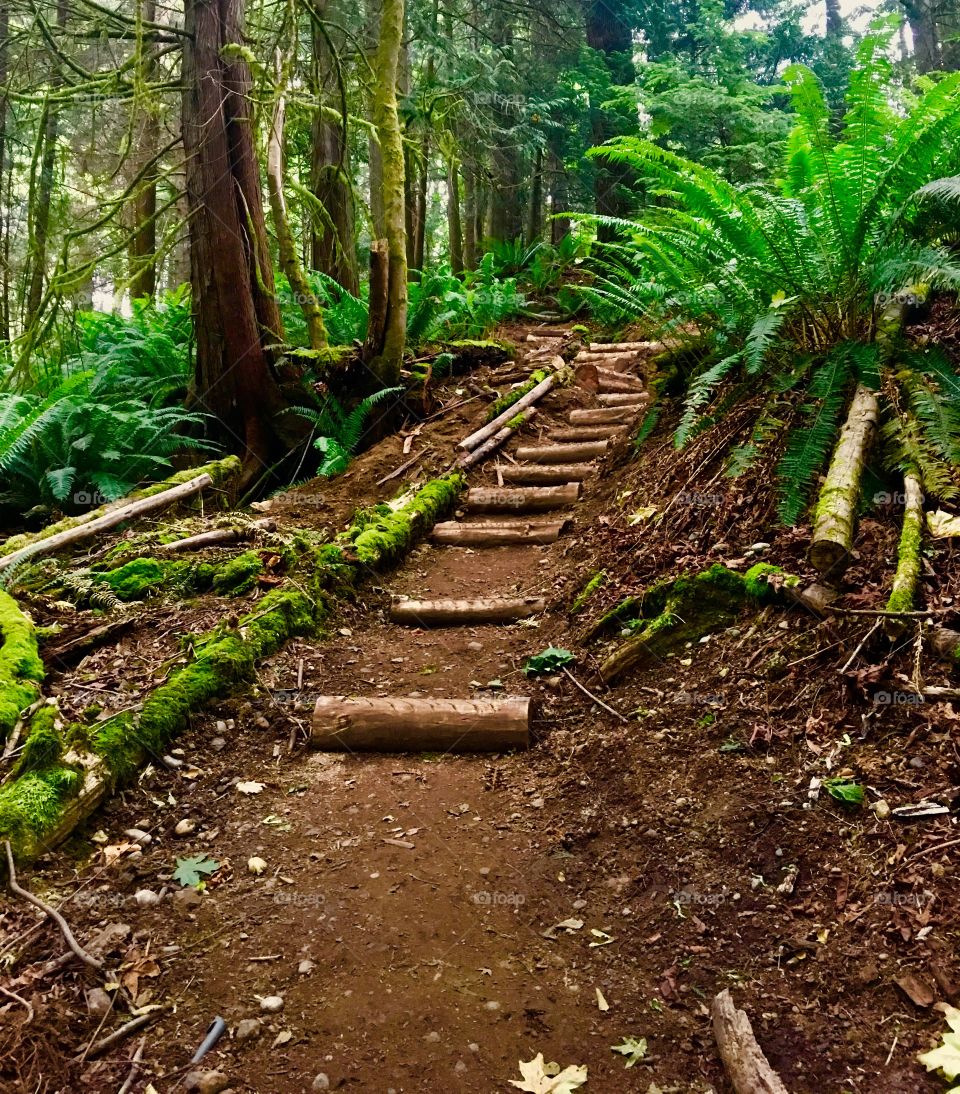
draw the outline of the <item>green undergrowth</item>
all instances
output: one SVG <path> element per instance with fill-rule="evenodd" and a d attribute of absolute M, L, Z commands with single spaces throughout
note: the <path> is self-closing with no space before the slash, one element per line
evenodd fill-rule
<path fill-rule="evenodd" d="M 487 422 L 491 421 L 516 403 L 547 377 L 548 373 L 544 370 L 535 370 L 525 382 L 517 387 L 512 389 L 495 401 L 487 411 Z"/>
<path fill-rule="evenodd" d="M 599 571 L 588 580 L 574 599 L 571 608 L 571 613 L 574 614 L 581 612 L 589 600 L 607 579 L 607 575 L 605 571 Z"/>
<path fill-rule="evenodd" d="M 133 492 L 116 502 L 74 517 L 68 517 L 37 532 L 21 534 L 10 538 L 0 546 L 0 555 L 6 556 L 30 547 L 54 535 L 88 523 L 107 513 L 136 501 L 145 499 L 204 474 L 209 474 L 215 487 L 224 487 L 239 473 L 241 466 L 240 460 L 234 455 L 199 466 L 183 470 L 160 482 L 142 488 Z"/>
<path fill-rule="evenodd" d="M 465 480 L 458 473 L 430 482 L 390 504 L 358 513 L 353 524 L 335 543 L 317 544 L 304 535 L 295 536 L 289 547 L 291 563 L 287 582 L 265 594 L 241 619 L 222 623 L 205 634 L 184 639 L 188 660 L 163 683 L 148 693 L 138 709 L 124 711 L 92 724 L 75 723 L 61 730 L 54 708 L 42 708 L 35 717 L 14 780 L 0 790 L 0 839 L 10 839 L 19 858 L 30 857 L 41 847 L 44 837 L 55 830 L 66 803 L 81 789 L 88 769 L 107 781 L 111 788 L 129 782 L 148 759 L 160 757 L 206 702 L 225 696 L 253 679 L 257 664 L 278 651 L 291 637 L 315 633 L 332 613 L 337 597 L 348 596 L 370 571 L 394 565 L 454 504 Z M 252 562 L 238 555 L 231 573 L 243 583 L 252 571 Z M 142 584 L 156 571 L 142 567 L 127 571 L 125 579 Z"/>
<path fill-rule="evenodd" d="M 44 675 L 43 665 L 38 652 L 36 633 L 32 624 L 9 594 L 0 589 L 0 676 L 0 741 L 4 741 L 16 724 L 21 712 L 39 697 L 39 687 Z"/>

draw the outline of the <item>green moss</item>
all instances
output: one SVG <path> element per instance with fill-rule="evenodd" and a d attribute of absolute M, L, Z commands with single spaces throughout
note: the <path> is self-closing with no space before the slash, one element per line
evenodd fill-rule
<path fill-rule="evenodd" d="M 31 844 L 40 839 L 55 826 L 61 815 L 64 802 L 76 794 L 82 786 L 82 776 L 76 769 L 62 765 L 55 765 L 41 772 L 29 771 L 0 789 L 0 840 L 9 840 L 18 856 Z"/>
<path fill-rule="evenodd" d="M 40 693 L 39 685 L 44 676 L 43 665 L 38 652 L 36 635 L 32 624 L 10 595 L 0 589 L 0 676 L 0 741 L 4 741 L 18 721 L 21 711 L 36 701 Z"/>
<path fill-rule="evenodd" d="M 41 771 L 54 765 L 61 759 L 64 749 L 64 743 L 58 725 L 58 713 L 57 706 L 42 706 L 33 716 L 23 750 L 12 775 L 16 778 L 29 771 Z"/>
<path fill-rule="evenodd" d="M 258 577 L 263 569 L 262 559 L 256 551 L 247 551 L 234 558 L 218 569 L 213 580 L 213 588 L 216 593 L 223 596 L 239 596 L 248 592 L 256 586 Z"/>
<path fill-rule="evenodd" d="M 596 591 L 607 579 L 607 575 L 605 571 L 599 571 L 589 579 L 575 598 L 571 607 L 571 611 L 574 615 L 582 610 L 590 598 Z"/>
<path fill-rule="evenodd" d="M 158 589 L 166 580 L 168 572 L 167 567 L 151 557 L 133 560 L 114 570 L 98 575 L 98 579 L 109 586 L 119 600 L 126 602 L 144 599 L 149 593 Z"/>
<path fill-rule="evenodd" d="M 202 466 L 183 470 L 158 483 L 150 485 L 129 494 L 118 501 L 75 517 L 68 517 L 35 533 L 28 533 L 12 537 L 0 546 L 0 554 L 7 555 L 33 545 L 60 532 L 86 524 L 103 515 L 131 502 L 148 498 L 203 474 L 209 474 L 215 486 L 221 486 L 240 473 L 241 463 L 237 456 L 230 456 Z"/>
<path fill-rule="evenodd" d="M 923 528 L 922 517 L 906 508 L 904 512 L 898 550 L 898 560 L 896 573 L 891 593 L 885 609 L 890 612 L 907 612 L 914 608 L 914 598 L 921 565 L 921 550 L 923 538 Z"/>
<path fill-rule="evenodd" d="M 547 377 L 548 373 L 543 370 L 535 370 L 524 383 L 508 392 L 496 400 L 488 410 L 487 417 L 488 422 L 493 420 L 518 401 Z"/>
<path fill-rule="evenodd" d="M 396 509 L 383 504 L 359 516 L 352 527 L 341 537 L 352 544 L 358 563 L 376 569 L 394 563 L 443 515 L 453 507 L 465 481 L 464 476 L 457 472 L 425 484 L 408 502 Z"/>

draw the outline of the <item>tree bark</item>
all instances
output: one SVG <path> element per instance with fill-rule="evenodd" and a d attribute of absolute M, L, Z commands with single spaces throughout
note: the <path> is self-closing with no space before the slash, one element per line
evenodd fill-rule
<path fill-rule="evenodd" d="M 561 464 L 595 459 L 605 454 L 608 448 L 608 440 L 600 440 L 581 443 L 567 444 L 554 444 L 542 447 L 535 446 L 517 448 L 516 457 L 519 461 L 540 464 Z"/>
<path fill-rule="evenodd" d="M 267 166 L 268 195 L 277 241 L 279 262 L 306 322 L 311 350 L 326 349 L 328 342 L 321 306 L 303 270 L 288 216 L 284 186 L 285 73 L 278 50 L 277 61 L 278 84 L 268 141 Z"/>
<path fill-rule="evenodd" d="M 0 344 L 0 363 L 6 363 L 7 347 L 10 341 L 9 219 L 10 215 L 10 203 L 6 200 L 7 170 L 6 140 L 8 53 L 9 12 L 6 0 L 0 0 Z"/>
<path fill-rule="evenodd" d="M 749 1020 L 744 1012 L 735 1008 L 729 990 L 725 989 L 714 998 L 712 1009 L 713 1029 L 719 1052 L 731 1084 L 736 1094 L 788 1094 L 787 1089 L 769 1064 L 754 1036 Z"/>
<path fill-rule="evenodd" d="M 137 152 L 135 166 L 150 164 L 139 188 L 130 205 L 133 224 L 128 250 L 130 268 L 129 291 L 130 299 L 153 298 L 156 290 L 156 231 L 158 164 L 154 163 L 157 150 L 157 116 L 149 106 L 136 122 L 139 128 L 136 137 Z M 156 66 L 156 44 L 151 41 L 143 41 L 140 77 L 144 84 L 149 84 L 154 77 Z M 156 0 L 142 0 L 141 10 L 144 22 L 153 23 L 156 19 Z"/>
<path fill-rule="evenodd" d="M 397 99 L 397 75 L 403 36 L 405 0 L 382 0 L 379 39 L 374 64 L 376 79 L 373 102 L 373 121 L 378 135 L 382 173 L 381 185 L 384 213 L 384 237 L 387 241 L 388 261 L 387 313 L 382 342 L 368 362 L 377 378 L 385 387 L 398 383 L 406 339 L 407 283 L 406 238 L 404 204 L 404 154 Z"/>
<path fill-rule="evenodd" d="M 460 202 L 459 167 L 455 154 L 451 153 L 447 166 L 447 219 L 451 270 L 455 275 L 464 271 L 464 244 Z"/>
<path fill-rule="evenodd" d="M 325 696 L 318 699 L 313 718 L 311 743 L 314 748 L 338 751 L 431 751 L 454 752 L 496 751 L 528 747 L 529 699 L 511 698 L 500 700 L 470 700 L 379 698 L 366 699 L 337 696 Z"/>
<path fill-rule="evenodd" d="M 932 0 L 902 0 L 903 8 L 910 26 L 913 40 L 914 60 L 917 70 L 920 74 L 941 69 L 943 61 L 937 24 L 934 13 Z"/>
<path fill-rule="evenodd" d="M 472 488 L 467 491 L 464 507 L 468 512 L 541 512 L 572 505 L 578 500 L 580 492 L 580 483 L 568 483 L 558 486 L 536 487 Z"/>
<path fill-rule="evenodd" d="M 534 152 L 533 163 L 531 172 L 526 241 L 529 246 L 542 238 L 543 207 L 543 149 L 538 147 Z"/>
<path fill-rule="evenodd" d="M 468 162 L 464 164 L 464 218 L 463 241 L 463 265 L 466 270 L 472 270 L 476 268 L 478 239 L 477 232 L 477 213 L 476 168 L 472 163 Z"/>
<path fill-rule="evenodd" d="M 190 217 L 191 275 L 197 348 L 193 404 L 215 418 L 221 439 L 243 456 L 243 485 L 248 485 L 277 459 L 288 453 L 290 446 L 280 433 L 279 413 L 287 407 L 274 366 L 272 346 L 283 342 L 283 332 L 276 300 L 261 199 L 260 181 L 251 125 L 250 76 L 246 61 L 223 53 L 226 47 L 242 44 L 242 0 L 186 0 L 183 69 L 183 136 Z"/>
<path fill-rule="evenodd" d="M 820 573 L 839 577 L 850 561 L 862 473 L 868 451 L 876 431 L 879 411 L 876 393 L 863 385 L 859 385 L 850 404 L 848 414 L 819 495 L 808 557 L 811 563 Z"/>
<path fill-rule="evenodd" d="M 629 424 L 637 418 L 635 408 L 628 407 L 622 408 L 613 407 L 609 408 L 572 410 L 567 417 L 571 425 L 614 424 Z"/>

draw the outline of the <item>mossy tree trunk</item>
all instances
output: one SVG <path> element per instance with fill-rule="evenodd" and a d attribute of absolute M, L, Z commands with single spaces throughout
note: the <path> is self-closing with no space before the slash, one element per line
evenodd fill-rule
<path fill-rule="evenodd" d="M 906 612 L 913 608 L 921 567 L 921 549 L 923 540 L 924 504 L 921 478 L 915 468 L 911 468 L 904 473 L 904 508 L 901 535 L 899 542 L 897 567 L 887 607 L 889 612 Z M 895 637 L 904 630 L 904 620 L 889 619 L 884 623 L 888 636 Z"/>
<path fill-rule="evenodd" d="M 278 50 L 277 57 L 278 86 L 268 141 L 267 168 L 268 196 L 277 239 L 279 262 L 306 322 L 311 350 L 322 350 L 327 348 L 328 341 L 321 306 L 303 270 L 288 214 L 284 189 L 285 181 L 284 158 L 285 99 L 285 72 L 281 56 Z"/>
<path fill-rule="evenodd" d="M 133 223 L 128 250 L 130 269 L 129 292 L 131 299 L 153 298 L 156 288 L 156 230 L 158 165 L 155 161 L 157 146 L 158 119 L 155 111 L 148 105 L 134 122 L 136 126 L 137 164 L 150 164 L 141 185 L 130 204 L 130 212 Z M 140 78 L 145 86 L 155 78 L 157 45 L 145 42 L 141 48 Z M 156 0 L 143 0 L 141 6 L 142 18 L 146 24 L 156 20 Z"/>
<path fill-rule="evenodd" d="M 821 573 L 832 576 L 841 574 L 850 561 L 862 475 L 866 457 L 876 432 L 879 412 L 877 395 L 873 390 L 860 383 L 853 397 L 817 503 L 812 536 L 808 554 L 811 564 Z"/>
<path fill-rule="evenodd" d="M 397 100 L 397 77 L 403 38 L 405 0 L 383 0 L 378 44 L 374 61 L 376 80 L 373 97 L 373 121 L 378 135 L 384 232 L 388 257 L 388 278 L 386 316 L 381 340 L 378 346 L 368 345 L 369 363 L 377 379 L 386 386 L 398 383 L 406 340 L 407 293 L 408 270 L 406 253 L 404 152 Z"/>

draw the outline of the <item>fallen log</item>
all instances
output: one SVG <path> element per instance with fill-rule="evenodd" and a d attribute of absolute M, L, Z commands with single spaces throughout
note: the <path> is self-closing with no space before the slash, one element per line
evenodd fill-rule
<path fill-rule="evenodd" d="M 808 550 L 808 559 L 819 572 L 835 577 L 843 572 L 850 562 L 862 474 L 868 450 L 875 435 L 879 412 L 877 394 L 862 384 L 857 387 L 822 487 L 815 511 L 813 532 Z"/>
<path fill-rule="evenodd" d="M 465 454 L 459 457 L 457 463 L 460 468 L 466 470 L 478 464 L 495 451 L 521 427 L 529 422 L 537 413 L 537 407 L 530 407 L 511 420 L 512 424 L 505 426 L 471 452 Z"/>
<path fill-rule="evenodd" d="M 543 334 L 527 333 L 525 341 L 533 343 L 542 343 L 559 342 L 563 340 L 565 336 L 564 334 Z"/>
<path fill-rule="evenodd" d="M 172 542 L 157 545 L 156 551 L 166 553 L 177 553 L 201 550 L 209 546 L 217 546 L 245 541 L 251 539 L 260 531 L 272 531 L 276 527 L 274 521 L 261 519 L 246 525 L 217 528 Z"/>
<path fill-rule="evenodd" d="M 615 369 L 597 367 L 597 374 L 601 391 L 605 385 L 615 385 L 628 387 L 632 391 L 644 392 L 646 388 L 644 381 L 639 378 Z"/>
<path fill-rule="evenodd" d="M 608 443 L 605 439 L 575 444 L 561 444 L 542 446 L 520 446 L 516 452 L 516 459 L 520 462 L 526 462 L 538 464 L 560 464 L 594 459 L 604 455 L 608 448 Z"/>
<path fill-rule="evenodd" d="M 597 466 L 592 463 L 566 463 L 553 465 L 547 464 L 522 465 L 502 467 L 499 472 L 505 482 L 521 485 L 546 485 L 573 482 L 581 482 L 597 471 Z"/>
<path fill-rule="evenodd" d="M 636 360 L 636 353 L 623 351 L 616 353 L 600 353 L 589 351 L 580 351 L 574 359 L 574 364 L 591 364 L 608 366 L 622 362 L 628 364 Z"/>
<path fill-rule="evenodd" d="M 400 623 L 406 623 L 416 626 L 449 625 L 469 625 L 479 623 L 505 623 L 543 613 L 546 609 L 546 602 L 540 597 L 500 597 L 473 599 L 444 599 L 429 601 L 393 597 L 390 609 L 390 621 Z"/>
<path fill-rule="evenodd" d="M 597 394 L 633 394 L 646 395 L 646 390 L 642 384 L 636 385 L 615 380 L 600 378 L 598 382 L 596 389 Z"/>
<path fill-rule="evenodd" d="M 333 751 L 419 752 L 423 751 L 462 752 L 501 751 L 527 747 L 529 738 L 529 699 L 518 697 L 496 700 L 411 699 L 397 698 L 356 698 L 341 696 L 323 696 L 318 699 L 313 716 L 311 742 L 314 748 Z"/>
<path fill-rule="evenodd" d="M 921 570 L 921 550 L 923 542 L 924 512 L 924 500 L 920 476 L 915 468 L 904 471 L 904 509 L 898 551 L 897 566 L 886 610 L 890 612 L 908 611 L 913 609 L 917 585 Z M 892 617 L 885 620 L 883 629 L 889 638 L 895 639 L 903 634 L 906 629 L 906 620 Z"/>
<path fill-rule="evenodd" d="M 588 349 L 589 353 L 605 354 L 627 352 L 642 352 L 646 351 L 661 352 L 664 347 L 662 342 L 656 341 L 631 341 L 616 343 L 590 343 Z"/>
<path fill-rule="evenodd" d="M 625 430 L 623 425 L 608 425 L 585 426 L 575 427 L 561 427 L 550 431 L 547 436 L 548 440 L 557 442 L 572 443 L 578 443 L 613 438 L 624 434 Z"/>
<path fill-rule="evenodd" d="M 597 401 L 603 406 L 639 406 L 647 402 L 649 397 L 646 392 L 612 393 L 603 392 L 597 395 Z"/>
<path fill-rule="evenodd" d="M 541 545 L 553 543 L 558 539 L 568 521 L 560 520 L 547 522 L 513 521 L 472 523 L 444 522 L 435 525 L 430 539 L 433 543 L 467 547 L 486 547 L 520 545 Z"/>
<path fill-rule="evenodd" d="M 122 499 L 76 517 L 70 517 L 37 532 L 10 537 L 0 548 L 6 552 L 0 559 L 0 570 L 25 558 L 46 554 L 61 547 L 94 536 L 100 531 L 107 530 L 131 518 L 131 509 L 135 517 L 159 509 L 197 493 L 208 485 L 223 487 L 224 483 L 239 473 L 241 465 L 238 457 L 230 456 L 189 471 L 180 472 L 164 481 L 144 488 Z M 195 486 L 200 479 L 208 480 L 202 486 Z M 56 546 L 48 546 L 55 539 Z"/>
<path fill-rule="evenodd" d="M 96 519 L 73 527 L 38 541 L 0 558 L 0 570 L 27 559 L 53 553 L 63 548 L 93 537 L 104 531 L 111 530 L 120 524 L 143 516 L 195 495 L 213 484 L 214 480 L 209 474 L 205 473 L 162 492 L 137 501 L 120 506 Z"/>
<path fill-rule="evenodd" d="M 771 1067 L 755 1038 L 749 1019 L 744 1011 L 736 1009 L 728 989 L 724 990 L 715 997 L 711 1008 L 713 1028 L 719 1054 L 735 1094 L 788 1094 L 786 1087 Z"/>
<path fill-rule="evenodd" d="M 491 421 L 458 443 L 457 447 L 469 451 L 477 447 L 504 427 L 522 411 L 530 407 L 551 390 L 556 382 L 556 375 L 549 375 L 523 396 Z M 563 368 L 563 358 L 554 357 L 550 363 L 556 368 Z"/>
<path fill-rule="evenodd" d="M 571 425 L 605 424 L 625 424 L 632 423 L 636 418 L 636 407 L 607 407 L 596 409 L 584 409 L 572 410 L 568 416 L 568 420 Z"/>
<path fill-rule="evenodd" d="M 4 742 L 20 720 L 21 713 L 40 698 L 40 685 L 44 676 L 43 665 L 39 655 L 36 631 L 32 622 L 7 592 L 0 590 L 0 742 Z"/>
<path fill-rule="evenodd" d="M 578 500 L 580 492 L 580 483 L 574 482 L 556 486 L 500 488 L 472 488 L 467 491 L 465 507 L 470 512 L 543 511 L 565 507 L 573 504 Z"/>
<path fill-rule="evenodd" d="M 960 633 L 944 626 L 931 626 L 923 632 L 925 638 L 935 656 L 941 659 L 952 662 L 955 666 L 960 666 Z"/>

